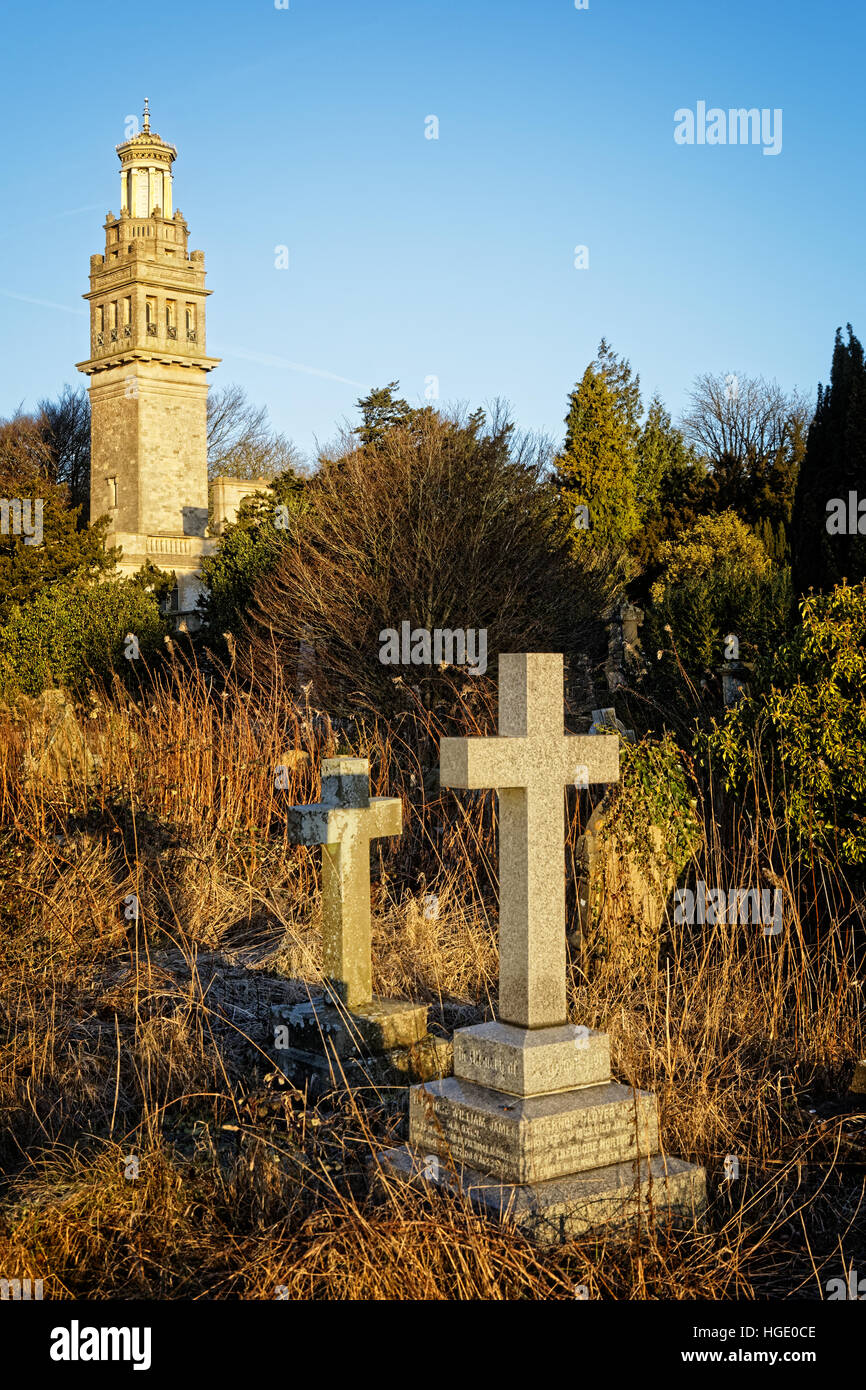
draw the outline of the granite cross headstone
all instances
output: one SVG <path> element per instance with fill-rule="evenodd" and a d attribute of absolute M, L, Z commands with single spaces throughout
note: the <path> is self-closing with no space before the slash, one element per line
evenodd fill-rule
<path fill-rule="evenodd" d="M 408 1144 L 380 1154 L 382 1169 L 396 1176 L 461 1187 L 481 1209 L 496 1217 L 511 1216 L 538 1240 L 562 1240 L 598 1225 L 625 1225 L 640 1214 L 657 1220 L 669 1211 L 692 1221 L 706 1205 L 704 1169 L 661 1154 L 656 1097 L 610 1079 L 610 1037 L 598 1031 L 568 1024 L 566 990 L 564 787 L 619 780 L 619 734 L 572 736 L 563 733 L 563 661 L 556 653 L 499 656 L 499 737 L 442 740 L 440 751 L 441 783 L 455 788 L 496 788 L 500 807 L 500 998 L 498 1019 L 455 1031 L 453 1043 L 454 1076 L 411 1088 Z"/>
<path fill-rule="evenodd" d="M 370 840 L 402 834 L 402 804 L 399 798 L 370 797 L 368 759 L 341 757 L 323 760 L 321 801 L 317 804 L 291 807 L 287 809 L 288 835 L 295 843 L 323 846 L 322 871 L 323 953 L 325 979 L 349 1009 L 369 1004 L 372 998 L 370 887 Z"/>

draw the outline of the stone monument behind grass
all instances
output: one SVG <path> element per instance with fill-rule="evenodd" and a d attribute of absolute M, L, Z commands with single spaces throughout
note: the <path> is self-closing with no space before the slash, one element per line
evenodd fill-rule
<path fill-rule="evenodd" d="M 399 798 L 370 797 L 368 759 L 340 757 L 323 761 L 321 803 L 287 808 L 288 835 L 295 844 L 322 845 L 322 914 L 324 990 L 302 1003 L 273 1007 L 274 1057 L 284 1073 L 297 1083 L 313 1082 L 320 1086 L 400 1084 L 443 1075 L 450 1069 L 450 1045 L 427 1032 L 427 1006 L 407 1001 L 375 998 L 372 989 L 370 842 L 377 838 L 402 834 L 402 804 Z"/>
<path fill-rule="evenodd" d="M 661 1154 L 656 1097 L 611 1080 L 608 1035 L 570 1024 L 567 1015 L 564 852 L 564 788 L 619 780 L 619 735 L 570 736 L 563 734 L 563 664 L 561 654 L 506 655 L 499 657 L 499 737 L 442 740 L 440 756 L 442 784 L 457 788 L 496 788 L 499 799 L 500 919 L 499 1019 L 454 1033 L 454 1076 L 411 1088 L 409 1144 L 378 1156 L 391 1175 L 461 1187 L 481 1210 L 498 1218 L 510 1214 L 534 1238 L 547 1242 L 568 1238 L 599 1225 L 625 1226 L 637 1218 L 676 1216 L 691 1223 L 706 1204 L 704 1169 Z"/>

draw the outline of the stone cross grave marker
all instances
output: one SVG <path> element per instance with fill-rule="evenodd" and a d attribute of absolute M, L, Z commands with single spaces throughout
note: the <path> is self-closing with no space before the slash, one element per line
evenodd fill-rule
<path fill-rule="evenodd" d="M 321 802 L 311 805 L 287 808 L 288 834 L 295 843 L 322 845 L 322 891 L 324 972 L 329 985 L 349 1010 L 370 1003 L 372 996 L 370 888 L 370 842 L 374 839 L 402 834 L 402 804 L 400 798 L 370 797 L 368 759 L 340 757 L 323 760 Z"/>
<path fill-rule="evenodd" d="M 617 735 L 576 736 L 563 734 L 563 659 L 561 654 L 504 654 L 499 657 L 499 737 L 441 740 L 441 784 L 460 789 L 496 788 L 499 797 L 500 955 L 499 1020 L 523 1028 L 557 1027 L 567 1023 L 564 848 L 565 842 L 564 787 L 613 782 L 619 778 L 619 739 Z"/>
<path fill-rule="evenodd" d="M 506 654 L 499 657 L 499 736 L 491 738 L 443 739 L 440 748 L 441 782 L 455 788 L 498 790 L 500 813 L 500 986 L 498 1019 L 454 1032 L 452 1077 L 412 1087 L 408 1144 L 378 1155 L 382 1170 L 400 1178 L 460 1186 L 476 1205 L 497 1219 L 510 1215 L 539 1241 L 562 1240 L 598 1225 L 625 1226 L 640 1214 L 658 1219 L 669 1212 L 692 1222 L 706 1203 L 704 1169 L 661 1154 L 656 1097 L 611 1080 L 609 1036 L 568 1022 L 566 988 L 564 787 L 619 780 L 619 735 L 570 736 L 563 733 L 563 659 L 559 654 Z"/>
<path fill-rule="evenodd" d="M 373 839 L 402 834 L 402 804 L 400 798 L 370 796 L 368 759 L 339 757 L 322 761 L 322 800 L 314 805 L 287 808 L 287 834 L 296 843 L 322 846 L 322 899 L 325 996 L 273 1008 L 275 1056 L 279 1066 L 297 1081 L 318 1084 L 385 1084 L 401 1091 L 408 1082 L 445 1075 L 451 1066 L 451 1045 L 427 1032 L 427 1005 L 410 1001 L 378 998 L 372 994 L 370 883 L 370 844 Z"/>

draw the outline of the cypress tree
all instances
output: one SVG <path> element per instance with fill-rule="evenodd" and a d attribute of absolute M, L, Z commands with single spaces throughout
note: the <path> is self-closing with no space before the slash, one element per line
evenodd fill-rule
<path fill-rule="evenodd" d="M 633 378 L 628 362 L 617 358 L 602 339 L 597 360 L 589 365 L 570 395 L 564 446 L 556 461 L 556 479 L 563 505 L 572 516 L 580 505 L 589 509 L 589 536 L 600 545 L 625 545 L 635 534 L 641 524 L 637 493 L 637 450 L 640 410 L 639 379 Z"/>
<path fill-rule="evenodd" d="M 829 385 L 819 385 L 815 415 L 808 436 L 806 454 L 799 475 L 792 522 L 792 559 L 795 588 L 801 594 L 811 588 L 827 592 L 844 578 L 853 584 L 866 577 L 866 507 L 854 535 L 833 530 L 833 500 L 843 503 L 847 519 L 849 493 L 856 493 L 859 500 L 866 500 L 866 366 L 863 349 L 849 323 L 847 327 L 848 341 L 844 343 L 841 329 L 837 329 Z"/>

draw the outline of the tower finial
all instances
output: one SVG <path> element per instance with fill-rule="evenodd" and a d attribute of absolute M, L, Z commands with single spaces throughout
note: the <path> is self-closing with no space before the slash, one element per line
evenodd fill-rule
<path fill-rule="evenodd" d="M 149 132 L 150 128 L 150 121 L 149 102 L 147 97 L 144 98 L 143 127 L 144 132 Z"/>

